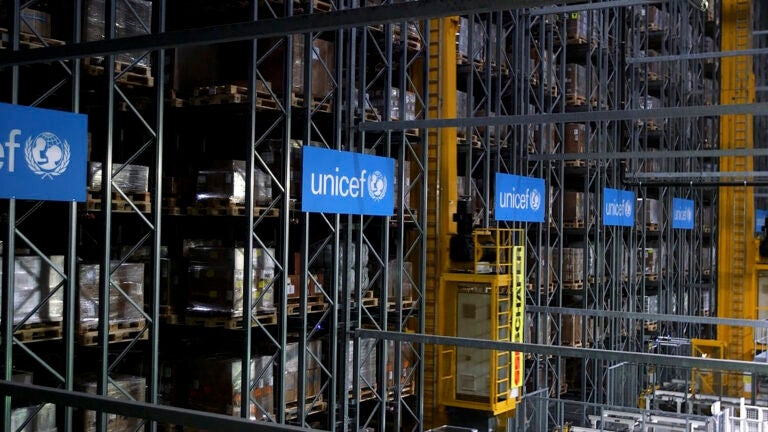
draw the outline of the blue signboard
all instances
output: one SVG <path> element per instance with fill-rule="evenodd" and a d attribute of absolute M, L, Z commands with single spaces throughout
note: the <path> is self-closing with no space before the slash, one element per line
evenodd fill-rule
<path fill-rule="evenodd" d="M 603 188 L 603 225 L 610 226 L 634 226 L 635 200 L 635 194 L 631 191 L 625 191 L 608 188 Z"/>
<path fill-rule="evenodd" d="M 385 216 L 393 215 L 395 206 L 394 159 L 308 146 L 303 146 L 302 198 L 302 211 Z"/>
<path fill-rule="evenodd" d="M 496 173 L 495 182 L 496 191 L 494 215 L 496 220 L 501 221 L 534 222 L 543 222 L 545 214 L 545 204 L 546 196 L 544 179 L 526 177 L 500 173 Z"/>
<path fill-rule="evenodd" d="M 765 218 L 768 217 L 768 210 L 760 209 L 756 209 L 755 212 L 755 231 L 758 233 L 762 232 L 763 227 L 765 222 Z"/>
<path fill-rule="evenodd" d="M 679 229 L 692 230 L 694 227 L 694 201 L 685 199 L 673 198 L 672 205 L 672 229 Z"/>
<path fill-rule="evenodd" d="M 0 103 L 0 198 L 60 201 L 86 201 L 87 154 L 87 119 L 85 115 Z"/>

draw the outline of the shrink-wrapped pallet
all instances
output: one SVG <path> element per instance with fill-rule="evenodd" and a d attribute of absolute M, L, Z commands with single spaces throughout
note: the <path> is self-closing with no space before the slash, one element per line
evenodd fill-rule
<path fill-rule="evenodd" d="M 143 377 L 128 375 L 112 375 L 107 388 L 107 397 L 123 400 L 130 400 L 144 402 L 146 390 L 146 379 Z M 121 432 L 135 431 L 139 426 L 143 420 L 136 418 L 126 417 L 122 415 L 107 413 L 107 419 L 106 430 L 110 431 Z M 85 432 L 96 432 L 96 417 L 97 415 L 95 411 L 81 411 L 80 421 L 83 423 L 77 430 Z M 97 394 L 97 384 L 95 376 L 85 376 L 79 378 L 76 383 L 78 390 L 91 394 Z"/>
<path fill-rule="evenodd" d="M 112 182 L 125 193 L 147 193 L 149 184 L 149 167 L 140 165 L 124 165 L 116 163 L 112 165 L 112 174 L 120 170 L 113 178 Z M 98 162 L 90 161 L 88 175 L 88 190 L 94 192 L 101 191 L 102 185 L 102 163 Z"/>
<path fill-rule="evenodd" d="M 25 324 L 44 322 L 62 322 L 64 286 L 59 286 L 63 280 L 62 276 L 44 260 L 38 256 L 16 256 L 15 260 L 14 308 L 14 324 L 19 324 L 24 317 L 38 306 L 41 301 L 53 293 L 45 304 L 41 305 L 39 309 L 30 315 Z M 64 257 L 59 255 L 48 257 L 59 270 L 64 271 Z M 4 269 L 0 268 L 0 279 Z"/>
<path fill-rule="evenodd" d="M 405 101 L 404 112 L 401 112 L 401 90 L 398 88 L 391 88 L 388 94 L 389 98 L 388 105 L 385 96 L 387 93 L 382 90 L 377 90 L 371 93 L 371 101 L 374 107 L 384 119 L 388 115 L 390 120 L 416 120 L 416 94 L 410 91 L 405 91 Z"/>
<path fill-rule="evenodd" d="M 189 251 L 188 286 L 187 311 L 193 314 L 223 316 L 234 318 L 243 316 L 243 301 L 245 269 L 244 248 L 210 247 L 192 247 Z M 273 260 L 274 250 L 267 253 L 262 249 L 256 248 L 252 253 L 253 280 L 250 284 L 254 301 L 261 298 L 254 306 L 258 311 L 274 312 L 274 290 L 271 282 L 275 276 Z"/>
<path fill-rule="evenodd" d="M 565 153 L 584 153 L 588 152 L 587 141 L 586 125 L 582 123 L 567 123 L 564 130 L 565 140 L 565 145 L 564 147 Z"/>
<path fill-rule="evenodd" d="M 236 357 L 214 356 L 194 359 L 191 362 L 189 383 L 189 404 L 191 408 L 225 415 L 240 416 L 241 408 L 244 399 L 241 392 L 242 386 L 242 359 Z M 272 356 L 252 356 L 249 370 L 251 391 L 250 395 L 259 405 L 261 409 L 252 402 L 249 407 L 249 419 L 254 420 L 264 420 L 268 418 L 274 418 L 274 378 Z"/>
<path fill-rule="evenodd" d="M 415 363 L 415 354 L 411 346 L 405 342 L 400 343 L 400 365 L 395 367 L 396 342 L 391 340 L 386 342 L 387 350 L 387 371 L 386 375 L 387 379 L 387 387 L 390 389 L 396 385 L 401 385 L 406 388 L 414 382 L 415 378 L 413 370 Z"/>
<path fill-rule="evenodd" d="M 578 64 L 570 63 L 565 66 L 565 92 L 566 102 L 579 105 L 586 103 L 587 91 L 587 69 L 585 66 Z"/>
<path fill-rule="evenodd" d="M 142 321 L 145 315 L 135 306 L 144 307 L 144 263 L 123 263 L 118 266 L 118 262 L 114 261 L 110 264 L 114 270 L 111 275 L 111 281 L 109 293 L 109 325 Z M 99 279 L 100 269 L 100 264 L 83 264 L 78 267 L 78 320 L 81 332 L 85 332 L 96 329 L 99 323 L 100 287 Z M 121 294 L 115 286 L 119 287 L 125 295 Z"/>
<path fill-rule="evenodd" d="M 303 96 L 307 104 L 304 88 L 305 38 L 301 35 L 293 37 L 291 69 L 292 79 L 291 86 L 287 89 L 284 83 L 284 77 L 283 56 L 285 51 L 282 44 L 265 58 L 263 71 L 265 77 L 271 84 L 274 91 L 279 94 L 284 94 L 289 91 L 293 94 Z M 335 80 L 335 43 L 317 38 L 312 40 L 312 49 L 310 53 L 311 63 L 310 67 L 311 79 L 310 97 L 317 99 L 323 99 L 334 89 L 333 80 Z M 265 40 L 270 48 L 277 44 L 277 40 Z"/>
<path fill-rule="evenodd" d="M 369 389 L 375 390 L 377 387 L 377 377 L 376 373 L 378 362 L 376 343 L 376 339 L 359 338 L 358 350 L 360 358 L 360 365 L 359 369 L 355 369 L 354 356 L 355 348 L 354 341 L 350 340 L 348 344 L 347 357 L 347 368 L 346 387 L 348 392 L 355 391 L 353 377 L 357 370 L 359 378 L 359 387 L 361 391 Z"/>
<path fill-rule="evenodd" d="M 583 346 L 582 331 L 582 321 L 583 317 L 579 315 L 569 315 L 565 314 L 561 316 L 562 323 L 561 330 L 561 345 L 576 347 Z"/>
<path fill-rule="evenodd" d="M 662 215 L 662 208 L 659 200 L 648 198 L 636 198 L 635 224 L 638 228 L 644 226 L 653 230 L 658 230 L 661 223 Z"/>
<path fill-rule="evenodd" d="M 459 18 L 459 31 L 456 38 L 457 44 L 457 50 L 459 57 L 465 61 L 474 61 L 472 60 L 484 61 L 485 57 L 485 37 L 482 24 L 476 22 L 472 22 L 466 17 Z M 470 41 L 470 33 L 472 41 Z"/>
<path fill-rule="evenodd" d="M 322 343 L 318 340 L 312 340 L 307 343 L 309 353 L 305 352 L 305 367 L 302 374 L 305 379 L 305 395 L 302 401 L 313 398 L 320 393 L 323 374 L 320 364 L 322 357 Z M 298 403 L 298 379 L 300 378 L 299 369 L 299 345 L 296 341 L 286 345 L 286 364 L 284 377 L 285 395 L 285 403 Z"/>
<path fill-rule="evenodd" d="M 584 283 L 584 250 L 580 248 L 573 248 L 563 247 L 562 251 L 558 248 L 553 248 L 552 255 L 555 263 L 562 259 L 561 281 L 565 284 L 574 283 Z"/>
<path fill-rule="evenodd" d="M 121 38 L 145 35 L 151 33 L 152 17 L 152 2 L 148 0 L 122 0 L 116 2 L 116 15 L 114 25 L 114 38 Z M 85 41 L 97 41 L 106 39 L 105 0 L 87 0 L 84 5 L 85 17 Z M 137 60 L 140 66 L 149 66 L 150 58 L 144 50 L 139 52 L 121 53 L 117 55 L 116 60 L 125 63 L 132 63 Z"/>

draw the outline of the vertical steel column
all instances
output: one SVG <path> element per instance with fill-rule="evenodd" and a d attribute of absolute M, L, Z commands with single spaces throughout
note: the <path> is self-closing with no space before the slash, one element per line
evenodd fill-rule
<path fill-rule="evenodd" d="M 11 381 L 13 369 L 14 290 L 15 286 L 15 250 L 16 210 L 16 199 L 8 199 L 7 224 L 2 246 L 3 257 L 2 300 L 2 329 L 4 365 L 3 378 L 7 381 Z M 10 33 L 11 50 L 19 51 L 20 23 L 20 0 L 12 0 L 12 22 Z M 11 104 L 18 104 L 19 72 L 19 66 L 12 66 L 11 71 L 12 76 L 11 85 Z M 11 429 L 11 396 L 3 396 L 3 426 L 6 431 Z"/>
<path fill-rule="evenodd" d="M 115 53 L 105 56 L 104 63 L 104 88 L 107 92 L 106 101 L 106 146 L 105 153 L 102 163 L 102 208 L 101 212 L 104 222 L 102 233 L 102 247 L 99 272 L 99 289 L 98 324 L 99 356 L 97 376 L 97 394 L 104 396 L 108 395 L 109 379 L 109 329 L 111 277 L 113 271 L 111 267 L 112 197 L 111 193 L 113 173 L 112 167 L 113 157 L 114 104 L 115 100 L 114 87 Z M 107 40 L 115 38 L 116 10 L 116 4 L 118 0 L 106 0 L 104 13 L 105 21 L 105 29 L 104 33 Z M 96 427 L 99 432 L 107 432 L 107 413 L 96 411 Z"/>
<path fill-rule="evenodd" d="M 66 285 L 59 289 L 64 289 L 63 332 L 63 339 L 65 346 L 65 355 L 64 388 L 68 391 L 74 391 L 75 341 L 77 288 L 77 203 L 73 202 L 68 204 L 68 217 L 69 233 L 67 241 L 67 252 L 65 262 Z M 71 64 L 72 78 L 72 112 L 80 112 L 81 60 L 73 60 Z M 73 24 L 72 41 L 76 44 L 81 41 L 82 32 L 83 0 L 74 0 L 73 5 L 73 11 L 72 20 Z M 73 427 L 73 419 L 74 411 L 71 406 L 64 407 L 63 422 L 64 432 L 71 432 Z"/>
<path fill-rule="evenodd" d="M 165 64 L 165 49 L 159 49 L 154 57 L 155 81 L 155 96 L 156 102 L 154 164 L 155 171 L 152 194 L 155 204 L 152 210 L 152 224 L 155 230 L 152 247 L 152 296 L 150 300 L 150 308 L 151 326 L 149 338 L 150 348 L 150 365 L 149 376 L 147 380 L 148 387 L 147 402 L 154 404 L 158 404 L 159 378 L 159 360 L 160 338 L 159 320 L 160 314 L 161 255 L 162 241 L 162 191 L 164 144 L 164 136 Z M 166 9 L 166 0 L 154 0 L 152 12 L 153 22 L 151 26 L 153 33 L 165 33 Z M 149 432 L 157 432 L 157 421 L 149 421 Z"/>

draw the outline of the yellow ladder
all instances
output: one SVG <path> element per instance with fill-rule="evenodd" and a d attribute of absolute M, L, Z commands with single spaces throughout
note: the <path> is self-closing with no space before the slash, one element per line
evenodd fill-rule
<path fill-rule="evenodd" d="M 428 185 L 427 234 L 427 256 L 435 259 L 428 259 L 426 264 L 425 317 L 425 331 L 429 334 L 436 334 L 437 298 L 441 275 L 449 270 L 448 247 L 451 233 L 456 231 L 452 216 L 456 211 L 456 203 L 458 196 L 456 181 L 457 175 L 456 128 L 444 128 L 440 129 L 429 129 L 427 133 L 428 157 L 426 173 Z M 450 17 L 430 21 L 429 38 L 429 64 L 421 67 L 428 67 L 428 92 L 429 104 L 426 109 L 430 118 L 456 118 L 456 63 L 455 36 L 458 31 L 458 17 Z M 436 353 L 433 346 L 425 345 L 424 410 L 423 424 L 425 428 L 446 423 L 444 407 L 438 406 L 436 377 L 437 365 L 436 357 L 445 358 L 449 353 Z M 422 74 L 415 73 L 416 78 Z"/>
<path fill-rule="evenodd" d="M 754 200 L 752 188 L 745 187 L 721 187 L 719 195 L 718 242 L 718 315 L 722 317 L 750 319 L 755 319 L 757 298 L 757 287 L 752 284 L 754 253 L 752 246 L 754 219 Z M 721 104 L 750 103 L 754 101 L 754 78 L 752 68 L 752 58 L 748 56 L 723 57 L 721 61 Z M 722 51 L 743 50 L 752 48 L 752 5 L 750 0 L 724 0 L 722 4 Z M 753 147 L 753 120 L 751 114 L 725 115 L 721 119 L 721 149 L 749 149 Z M 751 361 L 754 351 L 754 336 L 751 328 L 725 326 L 721 324 L 718 328 L 718 339 L 727 346 L 728 358 Z M 751 156 L 721 157 L 720 170 L 726 172 L 752 172 L 753 162 Z M 738 396 L 748 393 L 747 378 L 740 376 L 733 376 L 727 380 L 729 395 Z"/>

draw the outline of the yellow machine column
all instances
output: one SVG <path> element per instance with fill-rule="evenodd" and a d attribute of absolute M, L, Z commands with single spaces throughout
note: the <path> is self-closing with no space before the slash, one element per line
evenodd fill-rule
<path fill-rule="evenodd" d="M 718 198 L 718 297 L 717 308 L 719 318 L 757 319 L 757 287 L 752 278 L 754 272 L 755 252 L 752 239 L 754 235 L 754 200 L 752 187 L 720 187 Z M 738 56 L 721 58 L 721 104 L 736 104 L 753 103 L 755 91 L 752 56 Z M 752 0 L 723 0 L 721 12 L 721 48 L 723 52 L 752 48 Z M 751 114 L 722 115 L 720 129 L 720 149 L 751 149 L 753 145 L 753 119 Z M 717 329 L 717 338 L 726 351 L 726 358 L 737 360 L 753 361 L 754 352 L 754 337 L 752 328 L 720 325 Z M 753 170 L 752 156 L 729 156 L 720 158 L 720 171 L 725 172 L 748 172 Z M 751 394 L 751 377 L 730 375 L 724 382 L 730 396 L 742 396 Z"/>

